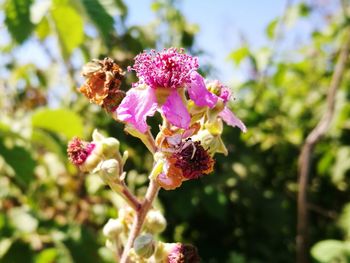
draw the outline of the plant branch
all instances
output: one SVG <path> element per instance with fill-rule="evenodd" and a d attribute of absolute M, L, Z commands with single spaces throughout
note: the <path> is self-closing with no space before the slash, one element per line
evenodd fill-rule
<path fill-rule="evenodd" d="M 347 33 L 346 40 L 341 48 L 337 63 L 332 77 L 327 96 L 327 108 L 325 113 L 314 129 L 309 133 L 301 150 L 298 161 L 299 179 L 298 183 L 299 187 L 298 197 L 297 226 L 297 263 L 306 263 L 309 261 L 308 256 L 308 222 L 307 199 L 307 191 L 312 154 L 315 146 L 326 133 L 329 128 L 334 115 L 335 104 L 337 91 L 342 81 L 348 59 L 350 46 L 350 28 Z"/>
<path fill-rule="evenodd" d="M 148 212 L 152 206 L 152 204 L 158 193 L 159 187 L 159 186 L 155 180 L 151 179 L 150 182 L 149 186 L 146 193 L 145 198 L 141 206 L 141 207 L 136 213 L 132 227 L 125 247 L 122 255 L 120 263 L 127 263 L 128 261 L 129 252 L 130 250 L 133 246 L 134 241 L 141 231 L 145 218 Z"/>
<path fill-rule="evenodd" d="M 114 180 L 104 180 L 114 192 L 120 195 L 128 204 L 132 208 L 136 211 L 140 210 L 141 206 L 141 204 L 138 200 L 130 191 L 126 185 L 124 181 Z"/>

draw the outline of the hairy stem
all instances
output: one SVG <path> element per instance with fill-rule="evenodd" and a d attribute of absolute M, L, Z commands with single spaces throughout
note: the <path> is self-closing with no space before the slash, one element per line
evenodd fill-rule
<path fill-rule="evenodd" d="M 140 233 L 145 219 L 148 212 L 152 206 L 152 204 L 158 193 L 159 187 L 159 186 L 155 180 L 151 179 L 147 191 L 144 201 L 142 203 L 140 208 L 136 213 L 132 227 L 130 231 L 130 233 L 122 255 L 120 263 L 127 263 L 130 249 L 133 247 L 133 244 L 136 238 Z"/>

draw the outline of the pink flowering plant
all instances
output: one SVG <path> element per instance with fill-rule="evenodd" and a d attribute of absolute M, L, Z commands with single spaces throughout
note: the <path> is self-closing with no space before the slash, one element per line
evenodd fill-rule
<path fill-rule="evenodd" d="M 216 153 L 227 154 L 227 150 L 221 138 L 224 122 L 245 132 L 247 127 L 232 113 L 227 104 L 231 97 L 230 90 L 218 81 L 206 81 L 198 72 L 198 59 L 185 53 L 183 49 L 169 48 L 159 52 L 154 51 L 144 52 L 136 56 L 134 65 L 128 68 L 129 72 L 135 71 L 138 80 L 126 93 L 119 89 L 125 73 L 112 59 L 94 60 L 83 67 L 83 75 L 87 80 L 79 89 L 90 101 L 102 107 L 116 120 L 125 124 L 125 131 L 141 140 L 153 156 L 153 168 L 149 176 L 149 184 L 145 196 L 141 198 L 130 191 L 125 182 L 126 174 L 124 165 L 128 157 L 127 152 L 120 153 L 119 142 L 116 138 L 105 137 L 96 130 L 92 134 L 93 139 L 90 143 L 74 137 L 69 143 L 67 151 L 70 161 L 82 171 L 96 173 L 115 192 L 125 200 L 125 206 L 119 209 L 117 218 L 109 220 L 102 231 L 106 237 L 106 246 L 113 251 L 117 262 L 163 262 L 170 263 L 201 262 L 196 248 L 190 244 L 166 243 L 156 240 L 156 236 L 166 229 L 166 220 L 159 210 L 152 205 L 160 189 L 173 190 L 179 187 L 187 180 L 196 180 L 213 172 L 215 162 L 213 158 Z M 154 116 L 158 112 L 163 120 L 154 138 L 146 119 Z"/>

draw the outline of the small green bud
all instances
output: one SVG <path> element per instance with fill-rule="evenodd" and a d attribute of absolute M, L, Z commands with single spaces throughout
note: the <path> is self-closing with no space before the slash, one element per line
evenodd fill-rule
<path fill-rule="evenodd" d="M 218 100 L 214 108 L 208 110 L 208 115 L 207 113 L 208 121 L 209 123 L 217 121 L 218 115 L 225 107 L 225 102 L 222 100 Z"/>
<path fill-rule="evenodd" d="M 113 240 L 107 239 L 105 243 L 106 248 L 107 248 L 112 251 L 115 252 L 117 252 L 117 244 L 115 240 Z"/>
<path fill-rule="evenodd" d="M 103 228 L 103 234 L 108 238 L 109 238 L 113 239 L 119 235 L 123 232 L 123 225 L 120 219 L 109 219 Z"/>
<path fill-rule="evenodd" d="M 93 142 L 97 143 L 102 145 L 102 149 L 104 157 L 107 158 L 111 158 L 115 156 L 119 151 L 120 142 L 115 138 L 111 137 L 106 137 L 99 133 L 97 129 L 96 128 L 93 132 L 92 139 L 93 137 Z"/>
<path fill-rule="evenodd" d="M 120 168 L 119 163 L 117 160 L 113 159 L 108 159 L 110 160 L 102 161 L 99 165 L 94 171 L 95 172 L 97 172 L 104 180 L 106 179 L 108 180 L 113 179 L 117 179 L 115 180 L 119 181 L 120 172 Z"/>
<path fill-rule="evenodd" d="M 108 137 L 101 141 L 101 143 L 103 147 L 103 152 L 105 157 L 108 158 L 114 157 L 117 152 L 118 154 L 120 144 L 118 140 L 112 137 Z"/>
<path fill-rule="evenodd" d="M 94 129 L 92 136 L 94 142 L 98 142 L 103 140 L 105 137 L 106 136 L 104 136 L 96 129 Z"/>
<path fill-rule="evenodd" d="M 195 135 L 191 138 L 195 141 L 200 141 L 202 146 L 209 151 L 210 155 L 212 155 L 212 156 L 216 153 L 222 153 L 227 156 L 228 152 L 222 140 L 220 135 L 213 135 L 210 131 L 205 129 L 200 131 Z"/>
<path fill-rule="evenodd" d="M 148 258 L 152 256 L 154 254 L 155 250 L 155 242 L 153 236 L 150 234 L 146 234 L 139 236 L 135 239 L 134 244 L 134 249 L 136 254 L 141 257 Z"/>
<path fill-rule="evenodd" d="M 145 220 L 145 226 L 149 232 L 156 234 L 160 233 L 164 231 L 166 227 L 166 220 L 159 210 L 152 210 L 148 212 L 148 213 Z"/>

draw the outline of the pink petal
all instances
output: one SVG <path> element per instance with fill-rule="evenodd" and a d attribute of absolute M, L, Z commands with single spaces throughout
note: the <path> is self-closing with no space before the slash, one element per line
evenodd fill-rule
<path fill-rule="evenodd" d="M 237 126 L 238 127 L 244 132 L 248 131 L 247 130 L 246 126 L 244 124 L 241 120 L 237 118 L 229 108 L 225 106 L 224 110 L 223 110 L 219 113 L 219 117 L 220 117 L 229 125 L 233 127 Z"/>
<path fill-rule="evenodd" d="M 187 109 L 177 91 L 178 90 L 172 90 L 166 101 L 163 105 L 161 109 L 168 121 L 175 126 L 181 128 L 186 129 L 189 127 L 190 121 L 190 115 Z"/>
<path fill-rule="evenodd" d="M 147 132 L 148 126 L 146 120 L 148 116 L 153 116 L 157 108 L 157 103 L 155 94 L 153 89 L 149 87 L 144 89 L 138 88 L 132 88 L 127 92 L 126 96 L 122 101 L 117 110 L 117 116 L 119 120 L 130 123 L 138 130 L 143 133 Z"/>
<path fill-rule="evenodd" d="M 208 107 L 212 108 L 216 105 L 218 97 L 213 94 L 207 90 L 203 77 L 195 71 L 191 73 L 191 82 L 188 84 L 187 89 L 190 99 L 192 99 L 195 103 L 197 105 L 201 107 L 206 106 L 210 106 Z"/>

